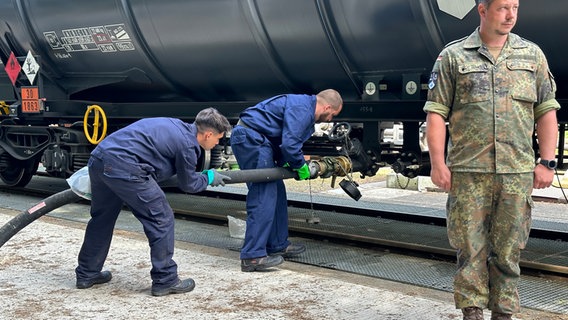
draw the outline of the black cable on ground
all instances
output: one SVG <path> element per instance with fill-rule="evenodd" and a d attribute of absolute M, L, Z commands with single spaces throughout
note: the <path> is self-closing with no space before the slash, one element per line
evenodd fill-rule
<path fill-rule="evenodd" d="M 66 204 L 77 202 L 78 201 L 83 199 L 70 189 L 66 189 L 45 199 L 13 218 L 0 228 L 0 248 L 12 237 L 25 227 L 40 217 Z"/>
<path fill-rule="evenodd" d="M 558 186 L 560 189 L 563 195 L 565 201 L 568 203 L 568 199 L 566 194 L 562 185 L 562 182 L 559 176 L 559 173 L 557 169 L 555 169 L 555 175 L 559 185 Z"/>

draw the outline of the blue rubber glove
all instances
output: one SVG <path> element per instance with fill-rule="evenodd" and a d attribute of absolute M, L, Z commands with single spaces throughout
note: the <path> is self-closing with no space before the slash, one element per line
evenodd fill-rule
<path fill-rule="evenodd" d="M 300 168 L 294 169 L 293 170 L 297 172 L 298 178 L 298 180 L 306 180 L 310 178 L 310 171 L 308 166 L 305 162 Z"/>
<path fill-rule="evenodd" d="M 208 184 L 214 187 L 221 185 L 221 186 L 225 186 L 225 181 L 229 181 L 232 179 L 231 178 L 216 171 L 212 169 L 207 170 L 202 172 L 208 176 Z"/>

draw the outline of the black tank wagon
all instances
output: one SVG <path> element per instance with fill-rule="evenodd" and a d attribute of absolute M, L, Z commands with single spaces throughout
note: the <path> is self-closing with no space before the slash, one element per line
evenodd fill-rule
<path fill-rule="evenodd" d="M 235 123 L 242 109 L 270 96 L 282 93 L 315 93 L 328 87 L 340 91 L 345 101 L 344 108 L 337 120 L 345 123 L 331 136 L 316 137 L 305 146 L 307 154 L 315 156 L 340 156 L 347 152 L 352 165 L 350 170 L 367 176 L 375 174 L 379 167 L 389 165 L 409 176 L 427 171 L 428 160 L 420 142 L 420 126 L 426 117 L 422 111 L 429 74 L 436 56 L 446 43 L 469 34 L 479 24 L 474 0 L 215 0 L 159 1 L 137 0 L 120 1 L 7 0 L 0 2 L 0 56 L 5 72 L 0 72 L 0 177 L 6 185 L 21 186 L 27 184 L 41 162 L 50 176 L 66 177 L 86 164 L 90 151 L 105 134 L 143 117 L 170 116 L 190 121 L 200 109 L 215 106 Z M 558 35 L 568 27 L 564 16 L 568 3 L 544 0 L 522 2 L 516 32 L 540 45 L 546 53 L 558 86 L 558 97 L 565 109 L 567 100 L 568 64 L 564 58 L 566 46 Z M 384 131 L 393 123 L 404 124 L 402 145 L 384 139 Z M 216 150 L 203 161 L 203 167 L 223 165 L 222 151 Z M 559 114 L 560 123 L 565 123 L 568 117 L 563 109 Z"/>

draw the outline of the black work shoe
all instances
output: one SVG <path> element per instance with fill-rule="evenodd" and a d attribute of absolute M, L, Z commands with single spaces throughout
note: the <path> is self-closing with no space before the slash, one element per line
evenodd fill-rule
<path fill-rule="evenodd" d="M 189 292 L 193 290 L 195 286 L 195 283 L 193 279 L 189 278 L 184 280 L 179 280 L 176 284 L 166 288 L 160 289 L 152 289 L 152 295 L 155 296 L 162 296 L 170 294 L 176 294 L 185 293 Z"/>
<path fill-rule="evenodd" d="M 245 259 L 241 260 L 241 270 L 244 272 L 250 272 L 258 270 L 263 270 L 283 263 L 284 261 L 283 257 L 279 255 L 273 256 L 268 256 L 257 258 L 249 259 Z"/>
<path fill-rule="evenodd" d="M 271 256 L 278 255 L 282 256 L 283 257 L 288 257 L 296 255 L 302 253 L 306 251 L 306 246 L 302 244 L 295 244 L 291 243 L 289 246 L 284 249 L 280 251 L 272 253 L 270 253 Z"/>
<path fill-rule="evenodd" d="M 491 315 L 491 320 L 511 320 L 512 318 L 512 314 L 501 313 L 493 311 Z"/>
<path fill-rule="evenodd" d="M 76 283 L 76 287 L 79 289 L 84 289 L 89 288 L 96 284 L 101 284 L 109 282 L 112 278 L 112 275 L 110 271 L 101 271 L 96 277 L 89 279 L 85 279 L 83 280 L 77 279 Z"/>
<path fill-rule="evenodd" d="M 481 308 L 477 307 L 467 307 L 462 309 L 463 316 L 463 320 L 482 320 L 484 319 L 483 315 L 483 311 Z"/>

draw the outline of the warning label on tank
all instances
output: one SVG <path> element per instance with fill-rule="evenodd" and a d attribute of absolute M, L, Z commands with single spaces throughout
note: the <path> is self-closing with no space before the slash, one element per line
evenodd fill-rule
<path fill-rule="evenodd" d="M 61 30 L 59 33 L 56 31 L 47 31 L 43 33 L 45 38 L 50 46 L 55 52 L 55 56 L 60 59 L 69 58 L 71 53 L 90 51 L 99 51 L 105 53 L 110 53 L 124 51 L 131 51 L 136 49 L 124 24 L 114 24 L 110 25 L 85 27 Z"/>

